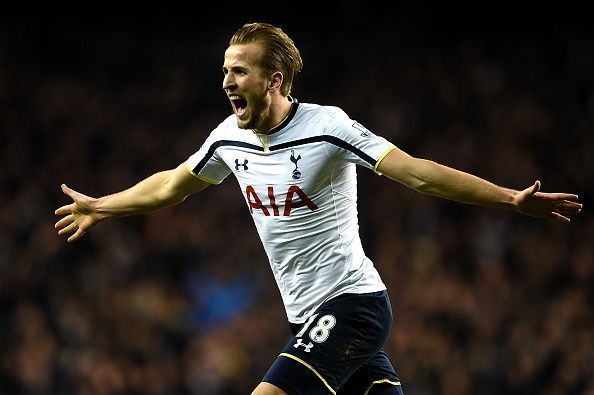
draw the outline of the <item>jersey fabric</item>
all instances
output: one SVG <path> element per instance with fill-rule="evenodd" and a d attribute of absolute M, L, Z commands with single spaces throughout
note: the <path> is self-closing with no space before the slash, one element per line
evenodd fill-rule
<path fill-rule="evenodd" d="M 267 134 L 259 134 L 253 131 L 239 128 L 234 114 L 227 118 L 213 130 L 200 149 L 187 160 L 186 164 L 190 172 L 198 178 L 213 184 L 220 184 L 231 172 L 235 175 L 257 228 L 283 301 L 289 322 L 297 324 L 304 323 L 311 314 L 326 301 L 344 293 L 360 294 L 380 291 L 386 288 L 372 262 L 364 253 L 358 228 L 356 164 L 377 171 L 377 164 L 395 147 L 389 141 L 372 133 L 337 107 L 303 103 L 292 98 L 292 108 L 285 120 Z"/>

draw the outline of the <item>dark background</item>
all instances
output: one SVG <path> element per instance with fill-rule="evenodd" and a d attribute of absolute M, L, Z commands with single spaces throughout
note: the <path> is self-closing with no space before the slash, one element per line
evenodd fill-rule
<path fill-rule="evenodd" d="M 210 131 L 231 111 L 221 87 L 223 53 L 233 32 L 245 22 L 265 21 L 282 26 L 300 48 L 305 65 L 292 90 L 299 101 L 341 106 L 348 114 L 409 153 L 468 171 L 510 188 L 522 189 L 541 179 L 543 190 L 578 193 L 586 208 L 570 225 L 521 216 L 505 210 L 470 206 L 423 196 L 364 169 L 359 169 L 359 206 L 362 241 L 389 289 L 395 313 L 394 329 L 386 347 L 408 394 L 594 394 L 594 218 L 590 213 L 594 167 L 594 31 L 587 11 L 576 7 L 519 6 L 488 2 L 480 6 L 379 5 L 359 3 L 226 4 L 207 11 L 176 8 L 172 3 L 128 13 L 92 8 L 84 12 L 38 9 L 35 14 L 3 12 L 0 28 L 0 394 L 247 394 L 255 387 L 290 335 L 278 292 L 241 193 L 231 178 L 175 207 L 145 216 L 123 218 L 101 225 L 72 246 L 55 234 L 53 210 L 69 201 L 58 189 L 62 182 L 93 197 L 116 192 L 157 171 L 175 167 L 197 150 Z"/>

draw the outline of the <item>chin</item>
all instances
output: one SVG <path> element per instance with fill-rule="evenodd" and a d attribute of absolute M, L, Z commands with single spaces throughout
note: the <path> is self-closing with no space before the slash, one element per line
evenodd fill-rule
<path fill-rule="evenodd" d="M 237 119 L 237 124 L 238 128 L 243 129 L 251 129 L 249 120 L 245 121 L 243 121 L 238 118 Z"/>
<path fill-rule="evenodd" d="M 237 126 L 241 129 L 255 129 L 257 128 L 257 124 L 256 119 L 250 116 L 250 117 L 244 120 L 240 120 L 236 114 Z"/>

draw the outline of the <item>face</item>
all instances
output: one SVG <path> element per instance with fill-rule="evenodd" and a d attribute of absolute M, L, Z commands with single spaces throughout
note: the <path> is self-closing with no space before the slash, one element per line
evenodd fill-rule
<path fill-rule="evenodd" d="M 245 129 L 261 129 L 270 113 L 271 101 L 268 88 L 271 79 L 266 78 L 263 70 L 259 65 L 262 49 L 256 44 L 245 44 L 241 45 L 232 45 L 226 50 L 224 59 L 223 70 L 224 76 L 223 87 L 231 103 L 232 108 L 236 116 L 238 127 Z"/>

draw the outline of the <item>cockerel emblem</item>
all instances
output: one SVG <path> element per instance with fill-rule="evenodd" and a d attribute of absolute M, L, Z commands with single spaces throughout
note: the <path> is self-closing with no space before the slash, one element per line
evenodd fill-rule
<path fill-rule="evenodd" d="M 298 155 L 298 157 L 295 157 L 294 152 L 294 150 L 291 150 L 291 155 L 290 160 L 295 164 L 295 168 L 292 173 L 292 178 L 296 180 L 300 178 L 301 177 L 301 173 L 298 169 L 298 162 L 301 158 L 301 155 Z"/>

